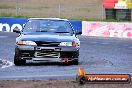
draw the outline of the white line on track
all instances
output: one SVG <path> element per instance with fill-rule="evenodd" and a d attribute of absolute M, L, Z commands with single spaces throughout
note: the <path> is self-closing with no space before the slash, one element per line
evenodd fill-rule
<path fill-rule="evenodd" d="M 112 43 L 106 42 L 101 42 L 103 43 L 97 42 L 89 42 L 92 44 L 99 44 L 106 45 L 110 45 Z"/>
<path fill-rule="evenodd" d="M 0 59 L 2 62 L 2 68 L 1 66 L 2 69 L 10 67 L 14 65 L 13 62 L 12 62 L 5 60 Z"/>
<path fill-rule="evenodd" d="M 128 48 L 132 49 L 132 45 L 131 47 Z"/>
<path fill-rule="evenodd" d="M 104 45 L 109 45 L 111 43 L 103 42 L 105 43 L 100 43 Z"/>
<path fill-rule="evenodd" d="M 5 38 L 9 36 L 7 36 L 0 36 L 0 38 Z"/>
<path fill-rule="evenodd" d="M 97 44 L 99 42 L 89 42 L 92 44 Z"/>

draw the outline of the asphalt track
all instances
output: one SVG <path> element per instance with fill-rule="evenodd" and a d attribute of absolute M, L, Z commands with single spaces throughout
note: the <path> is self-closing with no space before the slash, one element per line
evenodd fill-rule
<path fill-rule="evenodd" d="M 48 64 L 35 62 L 29 62 L 24 66 L 16 66 L 13 64 L 13 60 L 15 44 L 15 38 L 19 35 L 15 33 L 0 32 L 0 80 L 15 79 L 35 79 L 60 78 L 74 78 L 77 73 L 77 69 L 79 66 L 83 66 L 86 70 L 87 73 L 92 74 L 128 74 L 132 75 L 132 39 L 118 38 L 109 38 L 97 37 L 93 37 L 79 36 L 80 42 L 81 40 L 80 56 L 79 65 L 64 65 L 56 63 L 52 63 Z"/>

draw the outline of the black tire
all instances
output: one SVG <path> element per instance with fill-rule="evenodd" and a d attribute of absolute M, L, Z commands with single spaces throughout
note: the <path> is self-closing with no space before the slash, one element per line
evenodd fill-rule
<path fill-rule="evenodd" d="M 84 77 L 80 77 L 79 80 L 79 84 L 84 85 L 87 81 L 88 80 Z"/>
<path fill-rule="evenodd" d="M 83 76 L 78 76 L 77 74 L 76 79 L 77 83 L 81 85 L 84 85 L 87 81 L 87 79 Z"/>
<path fill-rule="evenodd" d="M 76 59 L 72 61 L 73 66 L 74 65 L 78 65 L 79 64 L 79 60 L 77 59 Z"/>
<path fill-rule="evenodd" d="M 14 60 L 14 64 L 17 66 L 21 66 L 26 64 L 26 60 L 24 60 L 20 59 L 15 53 Z"/>

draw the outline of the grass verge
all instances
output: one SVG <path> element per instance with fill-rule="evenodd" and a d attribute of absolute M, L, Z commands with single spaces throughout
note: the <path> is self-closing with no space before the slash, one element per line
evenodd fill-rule
<path fill-rule="evenodd" d="M 103 19 L 89 18 L 80 17 L 78 18 L 73 18 L 67 17 L 69 18 L 65 17 L 59 17 L 65 19 L 76 20 L 89 21 L 94 21 L 107 22 L 132 22 L 130 21 L 126 20 L 122 20 L 108 19 Z M 32 16 L 24 15 L 20 15 L 16 16 L 16 14 L 14 14 L 10 13 L 10 14 L 5 13 L 1 13 L 0 16 L 1 17 L 6 17 L 19 18 L 34 18 L 39 16 Z M 45 18 L 47 17 L 42 17 Z"/>

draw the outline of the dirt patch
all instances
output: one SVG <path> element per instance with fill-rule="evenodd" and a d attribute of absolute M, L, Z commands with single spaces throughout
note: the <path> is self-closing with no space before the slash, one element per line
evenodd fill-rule
<path fill-rule="evenodd" d="M 129 84 L 90 84 L 80 85 L 73 80 L 30 80 L 26 81 L 26 80 L 21 81 L 23 80 L 17 81 L 19 80 L 15 80 L 11 81 L 0 81 L 0 88 L 132 88 L 132 82 Z"/>

